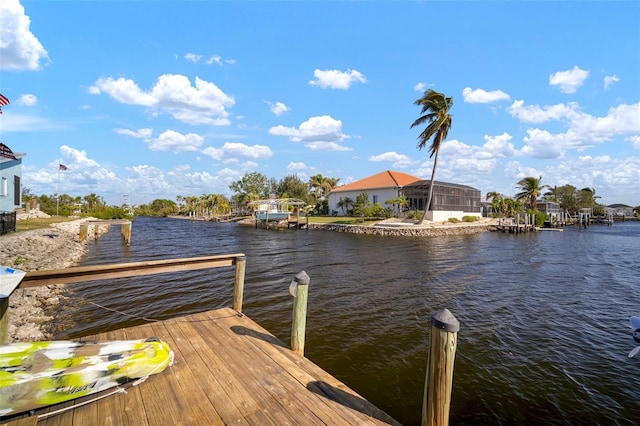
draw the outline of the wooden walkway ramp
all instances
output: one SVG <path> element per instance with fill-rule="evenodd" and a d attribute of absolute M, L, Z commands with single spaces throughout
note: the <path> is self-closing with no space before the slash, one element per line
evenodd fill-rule
<path fill-rule="evenodd" d="M 85 337 L 85 339 L 137 339 L 155 336 L 167 342 L 176 354 L 173 366 L 122 393 L 117 393 L 83 405 L 84 399 L 36 410 L 30 418 L 12 418 L 12 424 L 63 425 L 276 425 L 399 425 L 393 419 L 307 359 L 296 354 L 269 332 L 248 318 L 230 308 L 225 308 Z M 46 417 L 46 415 L 65 407 L 73 407 L 68 411 Z"/>

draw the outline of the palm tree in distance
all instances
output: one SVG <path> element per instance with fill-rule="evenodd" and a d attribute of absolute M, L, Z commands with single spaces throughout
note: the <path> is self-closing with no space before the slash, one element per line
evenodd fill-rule
<path fill-rule="evenodd" d="M 446 138 L 451 127 L 452 123 L 452 117 L 449 111 L 453 104 L 453 99 L 431 89 L 428 89 L 414 104 L 422 107 L 421 116 L 412 123 L 411 128 L 428 123 L 426 127 L 419 136 L 418 150 L 420 150 L 425 147 L 431 138 L 434 138 L 429 147 L 430 158 L 434 156 L 434 162 L 431 177 L 427 201 L 423 215 L 417 224 L 419 225 L 423 223 L 430 208 L 433 191 L 433 187 L 439 152 L 442 143 Z"/>
<path fill-rule="evenodd" d="M 538 178 L 532 177 L 528 177 L 521 179 L 517 184 L 517 188 L 521 191 L 515 195 L 516 200 L 524 200 L 525 204 L 532 210 L 536 210 L 537 206 L 537 199 L 541 195 L 543 190 L 550 187 L 547 185 L 541 185 L 542 175 Z"/>
<path fill-rule="evenodd" d="M 317 174 L 309 178 L 308 184 L 309 188 L 313 191 L 314 196 L 317 202 L 321 198 L 324 188 L 326 185 L 326 178 L 321 174 Z"/>

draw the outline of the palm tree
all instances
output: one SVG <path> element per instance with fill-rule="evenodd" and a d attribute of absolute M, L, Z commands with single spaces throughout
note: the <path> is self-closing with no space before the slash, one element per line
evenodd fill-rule
<path fill-rule="evenodd" d="M 537 206 L 537 200 L 540 196 L 545 188 L 549 188 L 549 185 L 541 185 L 542 175 L 538 178 L 532 177 L 527 177 L 520 180 L 517 184 L 517 189 L 520 189 L 520 192 L 515 195 L 516 200 L 524 200 L 525 205 L 528 205 L 531 210 L 536 210 Z"/>
<path fill-rule="evenodd" d="M 435 156 L 432 171 L 427 201 L 423 215 L 418 224 L 423 223 L 430 208 L 434 182 L 439 152 L 442 143 L 446 138 L 451 127 L 452 123 L 452 117 L 449 111 L 453 104 L 453 99 L 431 89 L 428 89 L 421 98 L 413 103 L 422 107 L 421 116 L 412 123 L 411 128 L 427 123 L 427 126 L 418 137 L 419 141 L 417 148 L 420 150 L 425 147 L 430 139 L 434 138 L 429 148 L 430 158 Z"/>
<path fill-rule="evenodd" d="M 552 201 L 558 203 L 558 199 L 559 191 L 557 185 L 552 186 L 554 187 L 548 186 L 549 190 L 548 191 L 544 193 L 543 197 L 544 199 Z"/>
<path fill-rule="evenodd" d="M 324 190 L 325 190 L 324 194 L 325 196 L 333 189 L 337 187 L 340 180 L 340 178 L 332 178 L 326 177 Z"/>
<path fill-rule="evenodd" d="M 346 215 L 346 213 L 349 209 L 349 206 L 352 206 L 354 203 L 352 199 L 348 197 L 341 197 L 339 201 L 337 202 L 336 206 L 342 209 L 344 214 Z"/>
<path fill-rule="evenodd" d="M 490 200 L 494 200 L 503 198 L 503 195 L 500 193 L 496 191 L 491 191 L 486 194 L 486 199 L 488 203 Z"/>
<path fill-rule="evenodd" d="M 333 189 L 338 186 L 339 178 L 334 178 L 326 177 L 321 174 L 318 174 L 310 177 L 307 183 L 309 190 L 313 192 L 316 202 L 317 201 L 324 197 Z"/>

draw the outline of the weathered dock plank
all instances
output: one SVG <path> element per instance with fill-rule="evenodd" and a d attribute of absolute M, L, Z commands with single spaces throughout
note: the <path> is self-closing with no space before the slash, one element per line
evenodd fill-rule
<path fill-rule="evenodd" d="M 245 316 L 230 308 L 224 308 L 86 337 L 89 339 L 108 340 L 135 339 L 157 337 L 167 342 L 176 355 L 173 366 L 135 386 L 126 388 L 126 393 L 118 392 L 94 401 L 89 397 L 35 411 L 30 420 L 38 418 L 38 425 L 199 425 L 390 425 L 400 424 L 306 358 L 295 353 L 269 332 Z M 72 408 L 47 418 L 38 417 L 65 407 Z M 15 416 L 11 421 L 27 421 Z"/>

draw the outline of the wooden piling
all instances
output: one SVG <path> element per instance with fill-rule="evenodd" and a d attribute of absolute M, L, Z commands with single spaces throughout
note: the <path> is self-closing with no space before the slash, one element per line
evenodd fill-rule
<path fill-rule="evenodd" d="M 294 281 L 297 283 L 297 287 L 293 304 L 292 327 L 291 338 L 291 349 L 297 354 L 304 355 L 305 336 L 308 294 L 308 286 L 310 279 L 305 271 L 301 271 L 294 277 Z"/>
<path fill-rule="evenodd" d="M 233 304 L 233 309 L 240 313 L 242 312 L 243 298 L 244 286 L 246 263 L 246 256 L 238 256 L 235 260 L 236 270 L 234 283 Z"/>
<path fill-rule="evenodd" d="M 124 243 L 128 246 L 130 246 L 132 229 L 132 222 L 128 222 L 130 223 L 125 223 L 121 224 L 121 233 Z"/>
<path fill-rule="evenodd" d="M 80 225 L 80 230 L 79 239 L 81 243 L 87 239 L 88 231 L 88 224 L 85 223 Z"/>
<path fill-rule="evenodd" d="M 449 424 L 449 417 L 455 354 L 457 346 L 457 333 L 459 329 L 459 322 L 448 309 L 443 309 L 431 316 L 431 328 L 430 347 L 427 364 L 427 369 L 423 402 L 422 421 L 422 426 L 445 426 Z"/>

